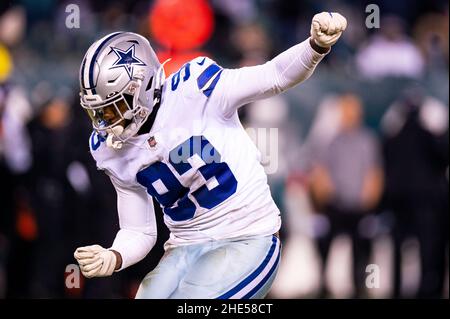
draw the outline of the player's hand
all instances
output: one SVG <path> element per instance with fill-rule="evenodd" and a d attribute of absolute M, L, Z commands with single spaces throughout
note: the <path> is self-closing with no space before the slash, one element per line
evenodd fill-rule
<path fill-rule="evenodd" d="M 91 245 L 93 246 L 80 247 L 74 252 L 74 256 L 78 263 L 80 267 L 81 271 L 84 276 L 88 278 L 97 277 L 104 277 L 112 275 L 116 267 L 117 258 L 113 251 L 105 249 L 99 245 Z"/>
<path fill-rule="evenodd" d="M 324 12 L 317 14 L 313 17 L 310 31 L 311 37 L 317 45 L 324 48 L 328 48 L 335 44 L 347 26 L 347 21 L 345 17 L 338 13 L 334 12 Z"/>

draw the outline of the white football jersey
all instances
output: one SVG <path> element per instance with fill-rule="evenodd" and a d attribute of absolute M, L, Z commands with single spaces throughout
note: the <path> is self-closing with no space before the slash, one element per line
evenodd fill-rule
<path fill-rule="evenodd" d="M 105 170 L 116 188 L 122 188 L 130 191 L 143 189 L 159 202 L 164 212 L 164 220 L 170 231 L 170 237 L 165 248 L 181 245 L 215 240 L 258 235 L 269 235 L 278 231 L 281 224 L 280 213 L 271 196 L 266 175 L 260 161 L 260 154 L 240 123 L 237 113 L 237 105 L 231 105 L 224 100 L 227 83 L 223 83 L 226 72 L 209 58 L 199 57 L 187 63 L 176 73 L 167 78 L 164 85 L 161 105 L 150 133 L 136 136 L 125 142 L 121 149 L 108 148 L 103 138 L 94 132 L 91 136 L 90 149 L 99 169 Z M 227 78 L 228 84 L 232 78 Z"/>

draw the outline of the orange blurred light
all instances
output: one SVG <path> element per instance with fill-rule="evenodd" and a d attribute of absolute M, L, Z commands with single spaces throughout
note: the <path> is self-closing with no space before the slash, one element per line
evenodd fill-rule
<path fill-rule="evenodd" d="M 195 48 L 201 46 L 208 40 L 212 33 L 214 26 L 214 18 L 212 10 L 206 0 L 157 0 L 151 10 L 149 17 L 150 28 L 154 38 L 162 45 L 171 50 L 186 50 Z"/>

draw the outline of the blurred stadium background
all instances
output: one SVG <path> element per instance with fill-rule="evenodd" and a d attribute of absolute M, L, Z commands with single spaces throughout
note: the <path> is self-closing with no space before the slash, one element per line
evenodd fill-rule
<path fill-rule="evenodd" d="M 65 266 L 75 262 L 72 253 L 77 246 L 98 243 L 108 248 L 118 228 L 114 191 L 107 177 L 97 170 L 87 148 L 91 125 L 78 103 L 78 68 L 85 51 L 94 40 L 112 31 L 128 30 L 147 35 L 162 60 L 173 57 L 166 70 L 169 75 L 185 62 L 198 55 L 208 55 L 227 68 L 259 64 L 308 37 L 311 17 L 321 11 L 338 11 L 348 18 L 349 26 L 342 38 L 308 81 L 280 96 L 242 108 L 241 119 L 250 128 L 278 128 L 277 171 L 268 176 L 272 192 L 283 214 L 282 234 L 284 246 L 281 265 L 269 298 L 448 298 L 448 172 L 449 30 L 448 1 L 365 1 L 210 0 L 61 1 L 1 0 L 0 7 L 0 298 L 132 298 L 142 277 L 154 267 L 163 253 L 162 245 L 168 235 L 158 210 L 160 236 L 157 246 L 142 262 L 109 278 L 82 281 L 79 289 L 68 289 L 65 285 Z M 376 2 L 381 12 L 380 28 L 366 28 L 366 5 Z M 80 9 L 80 28 L 67 28 L 68 6 L 75 3 Z M 266 166 L 272 164 L 273 156 L 265 159 Z M 273 154 L 274 150 L 262 149 L 263 154 Z"/>

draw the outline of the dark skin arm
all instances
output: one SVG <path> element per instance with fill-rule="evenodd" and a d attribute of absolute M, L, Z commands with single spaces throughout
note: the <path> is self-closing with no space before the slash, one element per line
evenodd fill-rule
<path fill-rule="evenodd" d="M 328 48 L 322 47 L 316 44 L 315 41 L 311 38 L 310 37 L 309 41 L 312 48 L 317 52 L 321 54 L 324 54 L 329 52 L 331 48 Z"/>
<path fill-rule="evenodd" d="M 116 258 L 116 263 L 115 270 L 117 270 L 121 268 L 122 264 L 122 257 L 120 253 L 114 250 L 110 250 L 115 254 Z"/>

